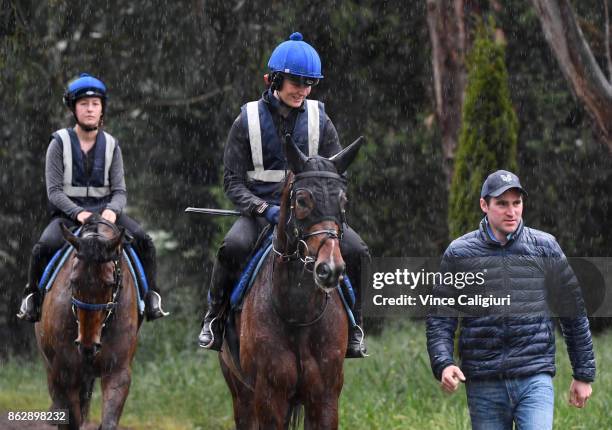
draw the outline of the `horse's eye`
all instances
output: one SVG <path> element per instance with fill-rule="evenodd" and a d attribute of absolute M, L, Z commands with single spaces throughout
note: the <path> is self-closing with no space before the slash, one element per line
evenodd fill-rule
<path fill-rule="evenodd" d="M 314 207 L 314 201 L 312 196 L 309 190 L 303 189 L 297 190 L 295 201 L 295 215 L 297 219 L 303 219 L 307 217 L 310 213 Z"/>

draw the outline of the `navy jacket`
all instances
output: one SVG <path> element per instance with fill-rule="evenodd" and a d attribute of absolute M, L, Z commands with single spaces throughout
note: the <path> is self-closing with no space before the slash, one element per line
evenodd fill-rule
<path fill-rule="evenodd" d="M 485 272 L 484 294 L 502 297 L 511 292 L 511 305 L 502 312 L 494 311 L 486 315 L 459 318 L 450 316 L 441 316 L 433 310 L 427 319 L 427 345 L 432 369 L 436 378 L 440 379 L 443 369 L 455 363 L 453 358 L 455 331 L 460 320 L 459 348 L 460 367 L 468 380 L 504 377 L 520 377 L 543 373 L 555 374 L 555 354 L 554 325 L 550 316 L 550 298 L 554 297 L 559 307 L 560 323 L 567 347 L 575 379 L 587 382 L 593 381 L 595 376 L 595 361 L 590 330 L 577 280 L 562 250 L 552 235 L 521 225 L 505 245 L 491 239 L 484 218 L 480 228 L 453 241 L 443 255 L 440 272 Z M 450 286 L 435 285 L 434 296 L 456 295 L 458 290 Z"/>
<path fill-rule="evenodd" d="M 253 165 L 249 140 L 248 128 L 242 112 L 235 120 L 230 130 L 224 150 L 224 190 L 228 198 L 244 215 L 251 216 L 263 215 L 256 211 L 262 203 L 279 204 L 282 183 L 266 183 L 255 181 L 248 181 L 247 172 L 253 169 Z M 304 106 L 292 110 L 275 98 L 268 89 L 261 97 L 270 114 L 272 124 L 266 123 L 267 133 L 263 133 L 264 157 L 264 163 L 268 163 L 268 158 L 276 160 L 282 169 L 286 164 L 285 157 L 279 144 L 275 148 L 275 154 L 268 153 L 272 147 L 265 139 L 271 133 L 278 134 L 277 140 L 281 142 L 287 132 L 292 133 L 297 143 L 301 138 L 294 133 L 300 131 L 294 128 L 297 121 L 304 112 Z M 336 130 L 332 122 L 323 110 L 322 125 L 318 155 L 325 157 L 330 157 L 342 150 Z"/>

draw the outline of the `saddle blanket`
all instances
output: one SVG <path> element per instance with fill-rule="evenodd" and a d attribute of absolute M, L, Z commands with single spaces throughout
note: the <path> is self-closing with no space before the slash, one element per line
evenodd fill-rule
<path fill-rule="evenodd" d="M 144 313 L 144 301 L 142 296 L 148 292 L 148 282 L 140 259 L 134 249 L 129 244 L 125 244 L 122 252 L 128 264 L 129 270 L 134 282 L 137 298 L 138 308 L 141 315 Z M 43 298 L 45 292 L 50 290 L 59 272 L 74 249 L 71 245 L 66 245 L 57 251 L 47 265 L 40 279 L 38 287 L 43 293 Z"/>
<path fill-rule="evenodd" d="M 273 234 L 271 232 L 263 241 L 258 250 L 253 254 L 237 282 L 232 290 L 230 301 L 231 310 L 235 312 L 240 310 L 245 297 L 252 286 L 262 266 L 265 259 L 272 249 Z M 351 309 L 354 305 L 355 299 L 354 291 L 346 273 L 343 277 L 343 285 L 338 285 L 338 289 L 351 325 L 355 326 L 355 320 Z"/>

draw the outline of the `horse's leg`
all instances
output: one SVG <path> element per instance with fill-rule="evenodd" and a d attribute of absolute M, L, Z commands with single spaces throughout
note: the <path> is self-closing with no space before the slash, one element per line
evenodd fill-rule
<path fill-rule="evenodd" d="M 290 404 L 290 399 L 295 394 L 294 389 L 297 382 L 297 370 L 295 366 L 295 357 L 291 354 L 284 354 L 276 356 L 275 360 L 266 361 L 267 366 L 258 370 L 256 379 L 254 404 L 259 428 L 270 429 L 284 429 L 286 425 Z M 276 362 L 275 366 L 270 366 L 274 361 Z"/>
<path fill-rule="evenodd" d="M 48 389 L 52 400 L 52 405 L 50 409 L 53 411 L 62 410 L 68 410 L 68 424 L 62 424 L 58 425 L 58 429 L 65 430 L 78 430 L 82 424 L 82 420 L 79 395 L 79 386 L 78 382 L 70 372 L 62 369 L 62 366 L 56 365 L 51 367 L 47 374 Z"/>
<path fill-rule="evenodd" d="M 338 419 L 339 393 L 327 393 L 321 397 L 308 402 L 305 406 L 305 418 L 304 429 L 307 430 L 332 429 L 338 429 Z"/>
<path fill-rule="evenodd" d="M 108 374 L 102 376 L 101 381 L 103 405 L 102 410 L 102 421 L 99 430 L 113 430 L 117 428 L 126 399 L 128 395 L 131 382 L 131 368 L 127 366 L 117 370 L 112 373 Z"/>
<path fill-rule="evenodd" d="M 92 373 L 87 373 L 83 375 L 83 380 L 79 392 L 80 409 L 82 418 L 83 421 L 87 421 L 88 417 L 91 400 L 94 386 L 95 382 L 95 377 Z"/>
<path fill-rule="evenodd" d="M 241 383 L 232 373 L 232 372 L 224 362 L 222 357 L 220 357 L 220 364 L 222 372 L 232 396 L 233 408 L 235 424 L 237 430 L 242 430 L 257 429 L 256 420 L 254 416 L 252 392 Z"/>
<path fill-rule="evenodd" d="M 321 360 L 317 361 L 311 356 L 307 358 L 303 361 L 303 377 L 304 383 L 308 385 L 302 389 L 308 390 L 308 395 L 305 395 L 305 430 L 332 429 L 338 429 L 338 415 L 339 399 L 343 384 L 343 373 L 342 364 L 343 354 L 335 359 L 329 359 L 324 362 Z"/>

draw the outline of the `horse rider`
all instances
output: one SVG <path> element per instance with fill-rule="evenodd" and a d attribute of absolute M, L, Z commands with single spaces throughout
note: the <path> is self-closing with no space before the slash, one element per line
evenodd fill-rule
<path fill-rule="evenodd" d="M 132 244 L 140 257 L 148 280 L 149 292 L 144 296 L 146 320 L 152 320 L 168 315 L 162 309 L 160 296 L 156 284 L 156 254 L 153 242 L 138 223 L 124 213 L 127 197 L 122 156 L 118 140 L 102 129 L 107 100 L 107 89 L 103 81 L 84 73 L 68 84 L 63 99 L 66 106 L 72 111 L 76 124 L 73 128 L 64 128 L 56 131 L 51 136 L 46 156 L 45 170 L 48 205 L 51 219 L 32 251 L 29 267 L 28 278 L 18 317 L 34 323 L 40 319 L 42 296 L 38 286 L 43 271 L 53 255 L 65 243 L 61 231 L 61 224 L 71 227 L 82 224 L 94 213 L 100 214 L 102 218 L 125 228 L 133 237 Z"/>
<path fill-rule="evenodd" d="M 227 305 L 229 295 L 261 231 L 266 224 L 277 224 L 280 210 L 280 193 L 285 177 L 287 165 L 281 142 L 289 132 L 300 149 L 309 156 L 319 155 L 325 157 L 333 156 L 341 150 L 337 131 L 325 111 L 324 104 L 307 98 L 313 87 L 322 79 L 320 58 L 315 49 L 304 41 L 301 33 L 292 33 L 289 40 L 280 43 L 274 50 L 268 62 L 270 73 L 265 78 L 269 86 L 259 100 L 245 104 L 230 129 L 224 152 L 224 192 L 240 211 L 241 215 L 228 232 L 219 248 L 213 270 L 208 297 L 208 308 L 199 337 L 200 347 L 219 351 L 222 343 L 222 316 Z M 362 328 L 360 298 L 361 274 L 361 261 L 371 259 L 366 245 L 352 228 L 345 224 L 341 247 L 342 254 L 347 264 L 348 275 L 357 296 L 353 312 L 358 327 L 350 327 L 347 358 L 365 357 L 366 350 Z"/>

